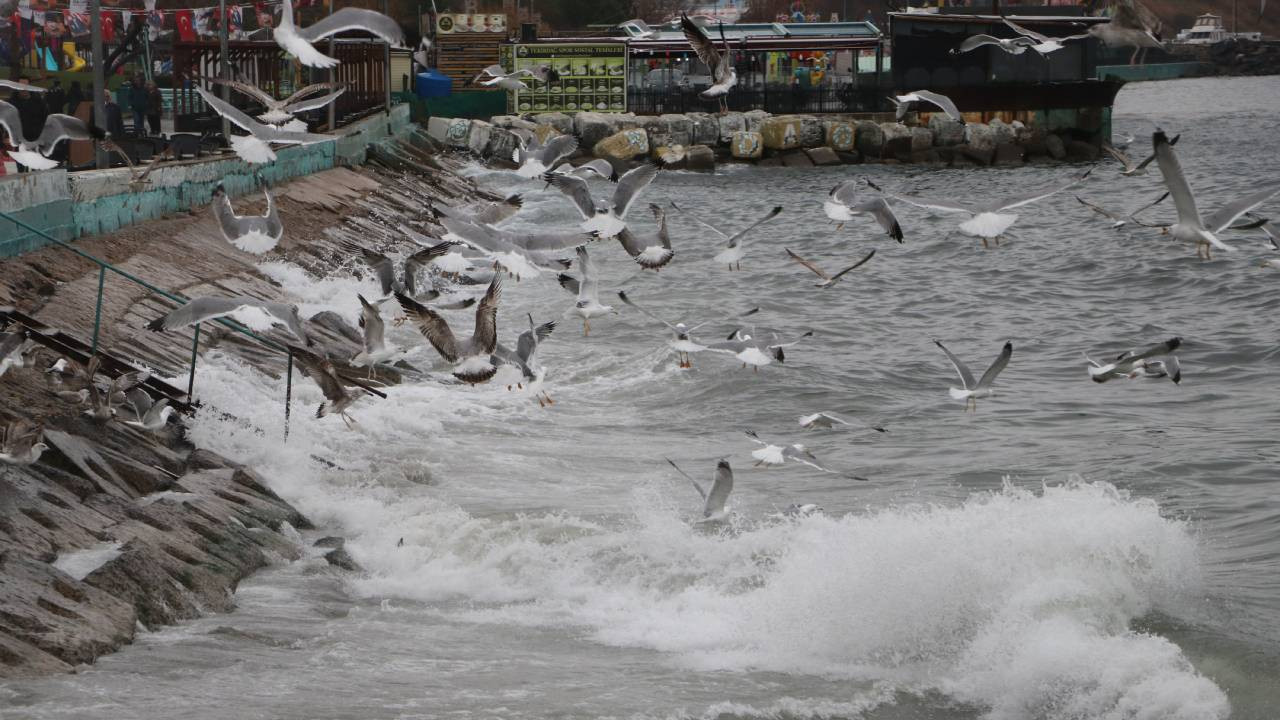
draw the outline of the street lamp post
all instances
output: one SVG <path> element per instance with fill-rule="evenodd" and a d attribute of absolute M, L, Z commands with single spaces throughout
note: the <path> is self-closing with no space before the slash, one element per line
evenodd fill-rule
<path fill-rule="evenodd" d="M 104 66 L 105 58 L 102 41 L 100 0 L 91 0 L 90 19 L 91 48 L 93 64 L 92 70 L 93 86 L 93 104 L 95 123 L 105 129 L 107 125 L 105 110 L 104 95 L 105 89 Z M 95 166 L 101 169 L 109 167 L 109 161 L 107 153 L 98 147 L 95 153 Z"/>

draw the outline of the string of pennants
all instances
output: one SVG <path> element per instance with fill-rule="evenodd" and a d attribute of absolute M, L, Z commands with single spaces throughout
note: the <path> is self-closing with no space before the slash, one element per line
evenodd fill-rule
<path fill-rule="evenodd" d="M 127 30 L 137 15 L 145 17 L 151 39 L 156 40 L 168 36 L 181 41 L 194 41 L 202 37 L 217 37 L 220 31 L 217 7 L 158 10 L 155 0 L 143 0 L 143 8 L 123 9 L 106 7 L 112 0 L 105 0 L 100 15 L 103 40 L 108 43 Z M 45 9 L 32 8 L 32 0 L 20 0 L 12 16 L 13 24 L 18 25 L 22 35 L 33 34 L 38 27 L 46 35 L 59 37 L 68 33 L 73 37 L 86 37 L 90 34 L 89 0 L 68 0 L 66 9 L 54 9 L 55 0 L 40 3 Z M 258 0 L 249 4 L 227 3 L 226 8 L 226 22 L 229 39 L 243 39 L 253 30 L 275 27 L 282 0 Z M 295 9 L 324 4 L 324 0 L 293 0 Z"/>

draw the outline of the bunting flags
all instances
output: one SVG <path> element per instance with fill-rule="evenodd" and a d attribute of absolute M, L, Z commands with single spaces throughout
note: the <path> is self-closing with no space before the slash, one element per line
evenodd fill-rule
<path fill-rule="evenodd" d="M 156 0 L 142 0 L 143 9 L 111 9 L 103 7 L 101 17 L 103 39 L 108 43 L 118 40 L 136 18 L 145 18 L 152 40 L 174 33 L 174 40 L 192 42 L 204 37 L 215 37 L 225 24 L 229 38 L 241 39 L 247 37 L 250 29 L 271 29 L 277 25 L 282 0 L 253 0 L 251 8 L 245 0 L 236 0 L 236 4 L 227 4 L 225 18 L 219 18 L 216 6 L 180 9 L 158 9 Z M 61 35 L 65 30 L 77 38 L 90 35 L 89 0 L 42 0 L 33 8 L 32 0 L 18 0 L 12 14 L 13 22 L 46 28 L 46 34 Z M 328 0 L 293 0 L 295 8 L 324 6 Z M 126 0 L 120 4 L 134 4 L 137 0 Z M 103 0 L 105 4 L 116 5 L 112 0 Z"/>
<path fill-rule="evenodd" d="M 193 11 L 189 9 L 178 10 L 174 13 L 176 30 L 181 41 L 188 42 L 194 42 L 197 38 L 195 27 L 193 23 Z"/>

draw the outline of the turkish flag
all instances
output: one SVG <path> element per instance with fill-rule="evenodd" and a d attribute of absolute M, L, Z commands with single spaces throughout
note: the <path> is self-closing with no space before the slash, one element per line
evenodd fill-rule
<path fill-rule="evenodd" d="M 175 23 L 180 40 L 186 42 L 194 42 L 197 37 L 193 22 L 193 12 L 189 9 L 179 10 L 175 12 Z"/>
<path fill-rule="evenodd" d="M 115 21 L 115 13 L 101 10 L 100 23 L 101 33 L 104 41 L 109 43 L 114 40 L 116 22 Z"/>

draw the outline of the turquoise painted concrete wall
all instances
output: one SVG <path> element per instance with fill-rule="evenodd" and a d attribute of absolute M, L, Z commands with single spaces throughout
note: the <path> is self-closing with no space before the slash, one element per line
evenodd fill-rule
<path fill-rule="evenodd" d="M 367 118 L 342 129 L 336 140 L 305 146 L 286 147 L 276 150 L 277 160 L 268 165 L 251 166 L 232 156 L 188 161 L 159 167 L 150 173 L 149 182 L 134 191 L 129 186 L 131 176 L 127 168 L 85 171 L 68 174 L 64 169 L 0 178 L 0 210 L 62 240 L 113 232 L 126 226 L 208 204 L 219 181 L 231 197 L 257 192 L 255 172 L 271 185 L 296 177 L 313 174 L 341 165 L 357 165 L 365 163 L 368 145 L 384 142 L 414 130 L 408 105 L 399 105 L 389 113 Z M 43 247 L 48 241 L 0 217 L 0 257 L 11 257 Z"/>
<path fill-rule="evenodd" d="M 1205 63 L 1195 62 L 1181 62 L 1137 65 L 1113 65 L 1097 67 L 1097 76 L 1098 80 L 1117 79 L 1133 82 L 1138 81 L 1167 80 L 1188 77 L 1200 77 L 1211 73 L 1211 66 Z"/>

